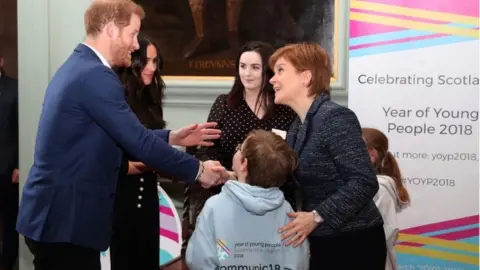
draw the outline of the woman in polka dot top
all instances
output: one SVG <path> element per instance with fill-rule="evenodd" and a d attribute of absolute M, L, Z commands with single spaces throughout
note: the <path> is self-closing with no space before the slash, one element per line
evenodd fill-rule
<path fill-rule="evenodd" d="M 222 130 L 222 135 L 220 139 L 214 141 L 215 145 L 206 149 L 208 158 L 214 160 L 218 160 L 227 170 L 231 170 L 232 164 L 232 158 L 235 152 L 237 145 L 241 143 L 249 132 L 256 129 L 261 129 L 271 131 L 274 129 L 286 134 L 291 124 L 296 117 L 295 112 L 286 106 L 274 104 L 274 91 L 269 81 L 273 74 L 268 65 L 268 60 L 275 50 L 271 45 L 261 42 L 251 42 L 244 45 L 241 49 L 236 62 L 236 71 L 235 80 L 231 90 L 228 94 L 219 95 L 216 99 L 209 113 L 208 121 L 217 122 L 218 128 Z M 212 190 L 216 193 L 220 192 L 220 187 L 217 187 Z M 287 199 L 290 197 L 286 194 Z"/>

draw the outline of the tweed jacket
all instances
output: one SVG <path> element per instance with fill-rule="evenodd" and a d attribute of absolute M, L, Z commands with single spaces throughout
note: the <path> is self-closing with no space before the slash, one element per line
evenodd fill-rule
<path fill-rule="evenodd" d="M 354 112 L 331 101 L 328 94 L 322 94 L 315 99 L 310 108 L 303 123 L 298 117 L 293 123 L 287 135 L 287 143 L 299 154 L 300 162 L 294 174 L 294 178 L 301 185 L 303 196 L 302 207 L 304 211 L 316 210 L 324 221 L 312 232 L 311 236 L 328 236 L 343 232 L 359 230 L 383 225 L 381 215 L 374 203 L 373 199 L 379 188 L 375 171 L 371 163 L 365 143 L 362 138 L 361 129 L 359 122 Z"/>

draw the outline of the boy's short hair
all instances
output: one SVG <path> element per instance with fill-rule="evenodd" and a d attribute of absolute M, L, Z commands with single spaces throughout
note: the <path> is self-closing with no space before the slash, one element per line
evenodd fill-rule
<path fill-rule="evenodd" d="M 275 133 L 263 130 L 255 130 L 249 133 L 242 146 L 241 151 L 243 157 L 247 159 L 247 177 L 246 182 L 251 185 L 265 188 L 274 187 L 279 187 L 283 185 L 296 168 L 298 164 L 298 156 L 294 150 L 290 148 L 284 139 Z"/>

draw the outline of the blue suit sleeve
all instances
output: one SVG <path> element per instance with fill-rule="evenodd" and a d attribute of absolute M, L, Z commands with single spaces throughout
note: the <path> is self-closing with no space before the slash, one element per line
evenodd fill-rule
<path fill-rule="evenodd" d="M 168 143 L 169 143 L 169 138 L 170 130 L 164 129 L 156 129 L 158 130 L 153 130 L 154 133 L 163 140 Z"/>
<path fill-rule="evenodd" d="M 190 183 L 194 182 L 198 172 L 200 162 L 190 155 L 181 151 L 179 151 L 170 146 L 162 137 L 168 136 L 168 132 L 160 132 L 161 136 L 158 136 L 159 133 L 145 128 L 139 121 L 128 105 L 124 97 L 124 90 L 116 74 L 111 70 L 105 67 L 92 69 L 83 82 L 82 92 L 79 96 L 83 99 L 82 105 L 93 120 L 123 148 L 129 153 L 156 170 L 161 171 Z"/>
<path fill-rule="evenodd" d="M 212 229 L 214 227 L 212 214 L 214 213 L 211 208 L 207 206 L 208 200 L 197 220 L 196 227 L 188 244 L 186 254 L 186 263 L 189 269 L 194 270 L 215 269 L 219 266 L 217 254 L 215 235 Z"/>

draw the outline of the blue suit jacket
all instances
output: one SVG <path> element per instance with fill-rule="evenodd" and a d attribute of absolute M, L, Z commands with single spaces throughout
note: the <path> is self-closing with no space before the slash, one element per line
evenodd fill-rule
<path fill-rule="evenodd" d="M 123 87 L 117 75 L 109 68 L 105 66 L 91 49 L 81 43 L 56 73 L 50 82 L 46 91 L 35 144 L 34 162 L 25 184 L 18 214 L 17 230 L 26 237 L 36 241 L 47 243 L 64 242 L 99 250 L 107 249 L 111 236 L 113 206 L 119 169 L 121 164 L 122 148 L 139 160 L 156 169 L 189 182 L 194 182 L 200 163 L 190 155 L 172 148 L 168 143 L 169 131 L 162 130 L 154 131 L 146 129 L 132 112 L 125 100 Z"/>

